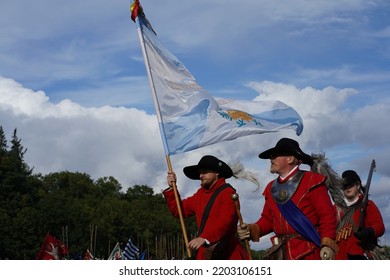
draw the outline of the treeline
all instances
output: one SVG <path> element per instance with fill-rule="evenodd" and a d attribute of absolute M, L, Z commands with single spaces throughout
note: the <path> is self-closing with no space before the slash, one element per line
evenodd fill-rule
<path fill-rule="evenodd" d="M 114 177 L 105 177 L 94 180 L 88 174 L 68 171 L 51 173 L 47 175 L 35 174 L 24 160 L 24 156 L 27 150 L 23 147 L 15 129 L 10 143 L 7 142 L 3 128 L 0 125 L 0 259 L 35 259 L 47 233 L 51 234 L 68 246 L 69 250 L 67 258 L 83 257 L 88 249 L 97 258 L 106 260 L 117 242 L 120 242 L 123 250 L 130 236 L 141 252 L 146 251 L 146 257 L 155 259 L 180 258 L 185 256 L 185 249 L 179 220 L 171 216 L 166 206 L 164 198 L 161 194 L 155 194 L 151 187 L 144 185 L 136 185 L 123 192 L 121 184 Z M 186 219 L 186 225 L 188 236 L 194 235 L 196 231 L 196 225 L 194 219 Z"/>

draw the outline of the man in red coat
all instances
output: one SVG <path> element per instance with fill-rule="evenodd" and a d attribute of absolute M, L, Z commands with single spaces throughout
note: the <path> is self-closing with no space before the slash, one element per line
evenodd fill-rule
<path fill-rule="evenodd" d="M 377 243 L 377 239 L 384 234 L 385 228 L 381 214 L 378 208 L 372 200 L 368 200 L 368 203 L 365 212 L 364 227 L 359 228 L 360 212 L 361 204 L 363 196 L 363 189 L 360 177 L 354 170 L 347 170 L 342 173 L 344 199 L 346 206 L 344 207 L 334 205 L 337 213 L 338 226 L 336 239 L 339 249 L 336 259 L 371 259 L 375 257 L 370 254 L 370 248 Z"/>
<path fill-rule="evenodd" d="M 336 219 L 332 203 L 325 183 L 326 177 L 317 173 L 299 170 L 300 163 L 312 165 L 313 161 L 311 157 L 303 152 L 295 140 L 287 138 L 281 138 L 274 147 L 261 153 L 259 157 L 263 159 L 270 159 L 270 172 L 278 174 L 278 178 L 268 184 L 263 193 L 265 200 L 264 208 L 258 221 L 254 223 L 238 226 L 238 233 L 241 239 L 250 239 L 257 242 L 261 236 L 274 232 L 276 234 L 270 238 L 274 246 L 282 244 L 281 248 L 285 251 L 282 259 L 334 259 L 336 248 L 334 240 L 336 233 Z"/>
<path fill-rule="evenodd" d="M 201 158 L 197 165 L 188 166 L 183 169 L 184 174 L 189 178 L 195 180 L 201 180 L 200 187 L 192 196 L 180 201 L 184 218 L 195 215 L 196 221 L 199 228 L 207 204 L 214 193 L 220 188 L 224 188 L 216 197 L 209 212 L 205 223 L 202 232 L 198 232 L 198 236 L 191 240 L 188 245 L 193 250 L 197 250 L 196 259 L 200 260 L 209 259 L 218 259 L 239 260 L 248 259 L 248 256 L 236 234 L 238 219 L 237 212 L 231 195 L 235 193 L 235 189 L 229 185 L 225 187 L 227 184 L 225 180 L 233 176 L 232 170 L 227 164 L 212 155 L 207 155 Z M 176 181 L 176 177 L 175 173 L 168 173 L 167 180 L 169 188 L 163 191 L 169 210 L 175 217 L 179 216 L 173 189 L 173 185 Z M 213 248 L 215 244 L 216 246 L 211 257 L 208 248 Z"/>

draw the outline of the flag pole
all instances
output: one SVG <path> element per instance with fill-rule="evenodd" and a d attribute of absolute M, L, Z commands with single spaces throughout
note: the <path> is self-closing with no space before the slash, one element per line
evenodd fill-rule
<path fill-rule="evenodd" d="M 183 235 L 185 242 L 187 253 L 187 255 L 190 259 L 191 255 L 191 251 L 188 244 L 189 244 L 186 230 L 184 221 L 181 207 L 179 193 L 178 195 L 177 187 L 175 182 L 173 182 L 173 186 L 172 186 L 174 193 L 178 211 L 180 219 L 181 226 L 183 233 Z M 169 155 L 167 155 L 166 158 L 167 163 L 169 172 L 173 172 L 173 171 Z"/>
<path fill-rule="evenodd" d="M 149 82 L 152 94 L 154 104 L 159 126 L 161 136 L 166 156 L 166 160 L 168 168 L 168 172 L 173 172 L 172 166 L 169 155 L 166 139 L 165 133 L 163 128 L 162 119 L 161 113 L 159 109 L 159 106 L 151 73 L 148 57 L 147 58 L 145 43 L 143 39 L 141 27 L 139 22 L 139 18 L 140 14 L 136 18 L 137 28 L 142 50 Z M 191 255 L 191 251 L 189 247 L 189 244 L 183 216 L 180 202 L 180 198 L 178 193 L 176 183 L 173 184 L 173 189 L 177 206 L 179 216 L 182 230 L 187 252 L 187 255 L 190 259 Z"/>

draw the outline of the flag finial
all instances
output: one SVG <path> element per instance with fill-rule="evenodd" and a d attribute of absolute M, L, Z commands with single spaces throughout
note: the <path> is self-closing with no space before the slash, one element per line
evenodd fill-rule
<path fill-rule="evenodd" d="M 134 0 L 130 7 L 131 17 L 131 18 L 135 23 L 136 17 L 137 19 L 138 14 L 143 14 L 143 10 L 141 4 L 140 6 L 139 0 Z"/>

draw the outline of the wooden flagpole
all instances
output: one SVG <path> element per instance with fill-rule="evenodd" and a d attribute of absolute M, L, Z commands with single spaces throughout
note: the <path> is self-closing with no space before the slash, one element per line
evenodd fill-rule
<path fill-rule="evenodd" d="M 239 196 L 237 193 L 233 193 L 231 196 L 231 198 L 234 202 L 235 206 L 239 221 L 239 222 L 240 227 L 243 223 L 242 214 L 241 216 L 239 201 Z M 248 255 L 250 260 L 252 260 L 252 257 L 250 249 L 249 242 L 246 238 L 244 241 Z"/>
<path fill-rule="evenodd" d="M 187 255 L 190 259 L 191 255 L 191 251 L 189 247 L 189 243 L 186 229 L 183 216 L 180 202 L 180 198 L 178 193 L 176 184 L 177 183 L 173 182 L 173 189 L 177 206 L 179 216 L 182 230 L 185 243 L 187 252 Z M 172 166 L 171 163 L 170 158 L 167 154 L 166 159 L 167 163 L 169 172 L 173 172 Z"/>

